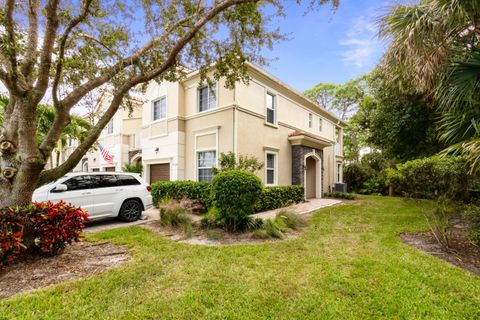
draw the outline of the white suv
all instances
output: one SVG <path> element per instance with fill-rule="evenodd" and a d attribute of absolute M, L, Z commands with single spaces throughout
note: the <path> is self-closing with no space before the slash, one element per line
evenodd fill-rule
<path fill-rule="evenodd" d="M 138 174 L 130 173 L 116 173 L 110 172 L 82 173 L 78 173 L 70 173 L 56 181 L 38 188 L 33 195 L 33 201 L 38 202 L 49 201 L 54 202 L 58 202 L 62 200 L 75 206 L 78 206 L 86 210 L 91 220 L 110 217 L 119 217 L 122 221 L 131 222 L 140 218 L 143 211 L 152 207 L 152 198 L 150 192 L 151 188 Z"/>

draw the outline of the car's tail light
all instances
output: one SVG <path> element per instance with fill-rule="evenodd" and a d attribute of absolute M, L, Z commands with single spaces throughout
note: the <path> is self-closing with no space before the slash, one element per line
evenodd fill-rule
<path fill-rule="evenodd" d="M 151 186 L 147 185 L 149 186 L 146 186 L 147 191 L 151 191 L 152 187 L 151 189 Z"/>

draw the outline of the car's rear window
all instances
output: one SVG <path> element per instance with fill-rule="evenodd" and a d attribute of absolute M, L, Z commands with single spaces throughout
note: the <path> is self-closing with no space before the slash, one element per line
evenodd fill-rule
<path fill-rule="evenodd" d="M 121 185 L 125 186 L 132 185 L 140 185 L 141 183 L 135 177 L 128 175 L 118 175 L 117 178 L 120 186 Z"/>

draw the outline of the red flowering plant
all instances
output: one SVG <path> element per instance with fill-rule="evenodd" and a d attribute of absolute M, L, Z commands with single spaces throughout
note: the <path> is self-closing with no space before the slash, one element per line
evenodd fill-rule
<path fill-rule="evenodd" d="M 16 261 L 18 257 L 27 247 L 22 243 L 23 237 L 23 226 L 25 221 L 24 216 L 21 216 L 19 208 L 4 208 L 0 210 L 0 269 L 2 269 Z"/>
<path fill-rule="evenodd" d="M 33 227 L 33 248 L 42 253 L 55 255 L 62 252 L 67 244 L 80 241 L 82 231 L 84 227 L 84 223 L 89 221 L 86 211 L 78 207 L 74 207 L 62 201 L 57 203 L 48 202 L 32 203 L 28 208 L 29 218 Z"/>

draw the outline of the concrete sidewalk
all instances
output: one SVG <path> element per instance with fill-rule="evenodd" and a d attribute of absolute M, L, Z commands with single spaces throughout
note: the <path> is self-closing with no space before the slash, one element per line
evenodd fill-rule
<path fill-rule="evenodd" d="M 291 211 L 301 215 L 305 214 L 327 207 L 340 204 L 343 202 L 335 199 L 315 198 L 317 199 L 309 199 L 305 202 L 297 204 L 282 208 L 272 210 L 258 213 L 253 215 L 253 217 L 264 219 L 272 218 L 276 216 L 276 214 L 283 210 L 287 211 Z"/>

